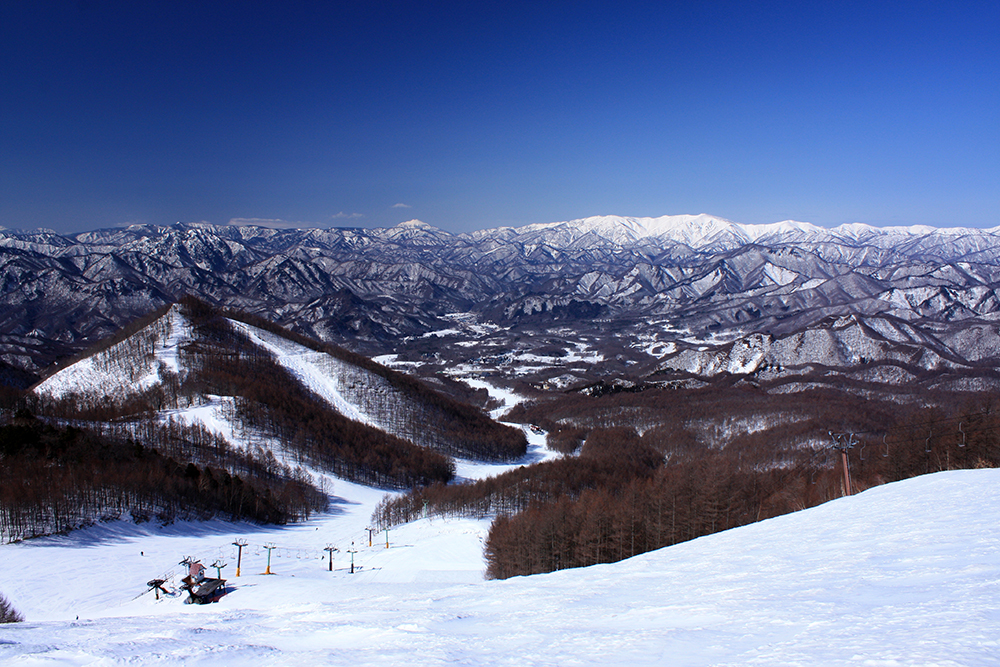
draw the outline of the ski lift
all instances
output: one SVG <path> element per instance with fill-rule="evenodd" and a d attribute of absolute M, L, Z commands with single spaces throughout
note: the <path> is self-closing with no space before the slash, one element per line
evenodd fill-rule
<path fill-rule="evenodd" d="M 865 461 L 864 450 L 867 445 L 865 444 L 867 443 L 858 443 L 861 445 L 859 453 L 859 460 L 861 461 Z"/>
<path fill-rule="evenodd" d="M 225 568 L 228 564 L 222 559 L 217 559 L 209 566 L 217 569 L 217 578 L 221 580 L 221 569 Z"/>
<path fill-rule="evenodd" d="M 962 443 L 957 446 L 961 447 L 965 447 L 966 445 L 966 434 L 963 429 L 963 422 L 959 422 L 959 429 L 962 435 Z"/>
<path fill-rule="evenodd" d="M 928 438 L 927 436 L 925 447 L 925 453 L 931 453 L 931 447 L 930 442 L 932 435 L 932 431 L 929 431 Z"/>
<path fill-rule="evenodd" d="M 883 444 L 885 448 L 885 450 L 882 454 L 883 457 L 886 458 L 889 456 L 889 448 L 888 444 L 886 440 L 887 435 L 883 435 Z"/>
<path fill-rule="evenodd" d="M 160 592 L 169 597 L 170 593 L 164 586 L 167 580 L 157 578 L 158 579 L 153 579 L 147 582 L 149 589 L 155 591 L 156 600 L 160 600 Z"/>

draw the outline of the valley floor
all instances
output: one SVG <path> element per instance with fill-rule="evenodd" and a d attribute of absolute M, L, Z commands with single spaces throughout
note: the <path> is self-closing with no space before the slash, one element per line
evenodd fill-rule
<path fill-rule="evenodd" d="M 1000 663 L 1000 470 L 949 471 L 880 487 L 805 511 L 699 539 L 613 564 L 503 581 L 483 581 L 482 545 L 489 522 L 431 517 L 398 528 L 368 543 L 367 520 L 381 492 L 337 480 L 333 490 L 338 500 L 329 513 L 302 524 L 280 528 L 217 522 L 162 527 L 115 522 L 59 536 L 0 546 L 0 589 L 28 619 L 24 623 L 0 626 L 0 663 L 72 665 L 134 663 L 329 665 L 584 665 L 994 665 Z M 149 579 L 181 570 L 182 556 L 224 561 L 231 591 L 216 604 L 183 605 L 179 596 L 156 601 L 143 585 Z M 235 578 L 235 549 L 230 542 L 246 538 L 241 577 Z M 274 543 L 270 575 L 264 575 L 267 543 Z M 337 545 L 332 573 L 323 546 Z M 351 540 L 355 545 L 356 574 L 349 574 Z"/>

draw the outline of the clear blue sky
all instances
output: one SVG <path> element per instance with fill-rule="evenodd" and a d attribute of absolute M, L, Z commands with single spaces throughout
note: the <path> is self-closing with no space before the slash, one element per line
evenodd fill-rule
<path fill-rule="evenodd" d="M 0 225 L 12 228 L 50 227 L 65 233 L 134 222 L 227 221 L 236 218 L 276 219 L 311 226 L 388 226 L 414 217 L 455 232 L 605 214 L 644 216 L 705 212 L 750 224 L 795 219 L 829 226 L 844 223 L 1000 226 L 1000 3 L 992 2 L 570 2 L 139 2 L 3 0 L 0 4 Z"/>

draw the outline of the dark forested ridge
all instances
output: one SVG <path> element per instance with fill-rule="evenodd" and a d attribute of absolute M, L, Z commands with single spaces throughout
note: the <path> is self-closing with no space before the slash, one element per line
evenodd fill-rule
<path fill-rule="evenodd" d="M 128 517 L 138 521 L 154 519 L 165 523 L 180 519 L 203 519 L 217 516 L 279 524 L 304 517 L 326 505 L 326 499 L 305 480 L 280 467 L 264 468 L 233 452 L 230 462 L 243 458 L 243 471 L 252 473 L 245 478 L 222 467 L 199 465 L 186 458 L 177 459 L 150 445 L 163 443 L 173 436 L 173 453 L 184 452 L 183 433 L 164 433 L 162 438 L 147 438 L 145 446 L 129 437 L 124 439 L 70 426 L 60 427 L 45 424 L 24 411 L 0 429 L 0 540 L 11 541 L 69 530 L 98 521 Z"/>

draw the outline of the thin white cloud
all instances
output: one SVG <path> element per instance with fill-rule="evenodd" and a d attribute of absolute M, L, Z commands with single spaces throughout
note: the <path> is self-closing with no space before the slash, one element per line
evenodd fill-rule
<path fill-rule="evenodd" d="M 413 207 L 409 205 L 404 203 L 397 203 L 391 206 L 391 208 L 411 208 Z"/>
<path fill-rule="evenodd" d="M 344 212 L 340 212 L 331 216 L 332 219 L 345 219 L 343 218 L 351 219 L 355 219 L 364 217 L 363 214 L 354 212 L 349 214 Z"/>

